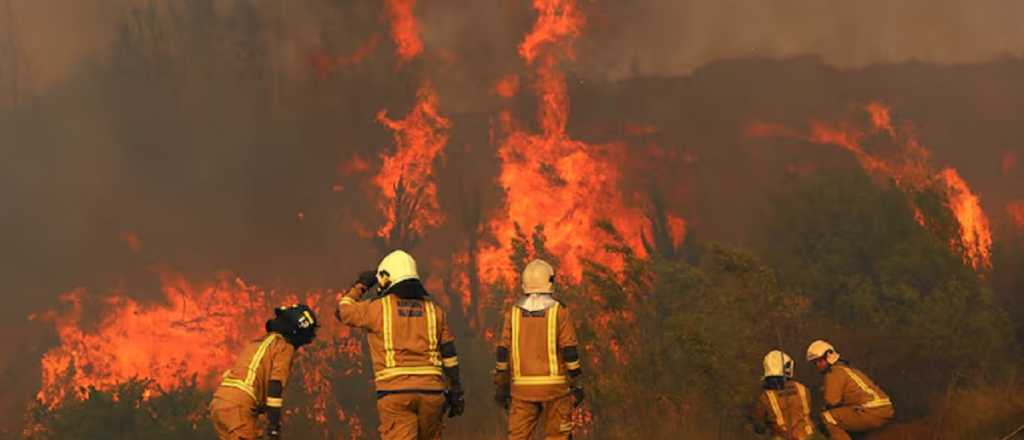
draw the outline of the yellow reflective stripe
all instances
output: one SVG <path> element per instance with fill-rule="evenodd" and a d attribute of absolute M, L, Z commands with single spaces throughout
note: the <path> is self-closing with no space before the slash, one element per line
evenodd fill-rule
<path fill-rule="evenodd" d="M 497 362 L 496 365 L 496 370 L 500 371 L 504 371 L 508 370 L 509 366 L 509 362 Z"/>
<path fill-rule="evenodd" d="M 766 393 L 772 410 L 775 416 L 775 423 L 781 427 L 786 427 L 784 415 L 781 410 L 781 408 L 777 399 L 774 392 L 769 390 Z"/>
<path fill-rule="evenodd" d="M 858 386 L 863 391 L 871 396 L 872 400 L 860 405 L 863 408 L 874 408 L 884 406 L 891 405 L 890 399 L 886 398 L 884 399 L 879 397 L 875 391 L 867 385 L 863 379 L 851 369 L 845 366 L 844 369 L 850 377 Z"/>
<path fill-rule="evenodd" d="M 519 351 L 520 339 L 519 341 L 521 311 L 514 306 L 511 312 L 511 329 L 512 333 L 511 338 L 511 347 L 512 369 L 513 377 L 518 377 L 521 373 L 520 355 Z"/>
<path fill-rule="evenodd" d="M 518 385 L 538 385 L 561 384 L 566 383 L 566 376 L 519 376 L 512 378 L 512 383 Z"/>
<path fill-rule="evenodd" d="M 253 387 L 240 380 L 227 378 L 222 381 L 221 386 L 229 387 L 239 389 L 244 392 L 252 398 L 255 403 L 257 400 Z"/>
<path fill-rule="evenodd" d="M 578 361 L 568 362 L 565 364 L 567 369 L 570 370 L 576 370 L 581 368 L 581 366 L 580 361 L 576 360 Z"/>
<path fill-rule="evenodd" d="M 457 357 L 452 357 L 448 358 L 444 358 L 442 359 L 442 363 L 445 368 L 451 368 L 455 367 L 459 365 L 459 362 Z"/>
<path fill-rule="evenodd" d="M 392 316 L 391 295 L 385 297 L 381 300 L 382 308 L 382 314 L 383 318 L 382 329 L 385 354 L 385 367 L 390 368 L 395 366 L 395 356 L 393 343 L 392 326 Z"/>
<path fill-rule="evenodd" d="M 438 346 L 438 339 L 436 317 L 436 312 L 432 303 L 425 300 L 423 304 L 427 323 L 428 343 L 428 350 L 427 350 L 429 361 L 434 365 L 440 365 Z"/>
<path fill-rule="evenodd" d="M 799 384 L 795 384 L 803 407 L 803 413 L 805 416 L 809 416 L 810 410 L 809 405 L 809 401 L 805 387 Z"/>
<path fill-rule="evenodd" d="M 352 298 L 348 297 L 344 297 L 339 301 L 339 305 L 351 305 L 356 303 L 356 301 Z"/>
<path fill-rule="evenodd" d="M 275 408 L 279 408 L 283 406 L 283 398 L 278 398 L 268 397 L 266 400 L 266 406 L 269 407 Z"/>
<path fill-rule="evenodd" d="M 888 406 L 892 405 L 891 399 L 885 398 L 883 399 L 879 399 L 860 405 L 860 407 L 868 409 L 881 407 Z"/>
<path fill-rule="evenodd" d="M 270 333 L 261 343 L 250 362 L 247 368 L 247 373 L 244 382 L 250 386 L 254 383 L 257 370 L 269 346 L 279 334 L 275 333 Z"/>
<path fill-rule="evenodd" d="M 383 380 L 404 375 L 433 375 L 442 376 L 443 373 L 440 367 L 432 366 L 421 366 L 417 367 L 399 367 L 383 369 L 375 373 L 375 380 Z"/>
<path fill-rule="evenodd" d="M 547 336 L 548 350 L 549 370 L 551 376 L 559 376 L 559 370 L 557 352 L 557 317 L 559 305 L 560 304 L 556 303 L 548 310 L 547 323 Z"/>
<path fill-rule="evenodd" d="M 822 417 L 825 422 L 832 425 L 838 425 L 838 423 L 834 418 L 830 412 L 831 411 L 825 411 L 822 413 Z"/>

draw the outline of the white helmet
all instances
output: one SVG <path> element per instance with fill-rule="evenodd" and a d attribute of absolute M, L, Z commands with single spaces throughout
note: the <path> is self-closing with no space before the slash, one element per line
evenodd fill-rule
<path fill-rule="evenodd" d="M 772 376 L 784 376 L 788 378 L 792 378 L 794 373 L 794 363 L 791 357 L 785 353 L 779 350 L 772 350 L 765 355 L 763 362 L 764 373 L 761 379 Z"/>
<path fill-rule="evenodd" d="M 399 282 L 411 279 L 419 279 L 415 260 L 407 253 L 401 250 L 395 250 L 382 259 L 378 267 L 376 276 L 383 292 Z"/>
<path fill-rule="evenodd" d="M 814 340 L 807 349 L 806 358 L 808 362 L 827 356 L 826 360 L 830 365 L 839 360 L 840 356 L 839 354 L 831 344 L 823 340 Z"/>
<path fill-rule="evenodd" d="M 554 275 L 554 268 L 548 263 L 539 259 L 535 259 L 526 266 L 522 274 L 522 286 L 525 294 L 542 293 L 553 293 Z"/>

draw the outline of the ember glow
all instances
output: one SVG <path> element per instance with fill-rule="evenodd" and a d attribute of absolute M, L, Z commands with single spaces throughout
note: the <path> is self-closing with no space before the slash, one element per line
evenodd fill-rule
<path fill-rule="evenodd" d="M 863 168 L 871 174 L 890 179 L 906 190 L 916 191 L 926 188 L 937 188 L 945 198 L 948 207 L 959 224 L 960 240 L 952 246 L 962 249 L 964 260 L 976 269 L 990 268 L 992 239 L 988 217 L 982 208 L 980 199 L 954 168 L 935 169 L 930 160 L 931 152 L 921 145 L 912 126 L 894 127 L 890 108 L 878 102 L 871 102 L 865 108 L 870 120 L 870 128 L 864 129 L 850 123 L 828 123 L 817 121 L 811 121 L 809 133 L 772 123 L 757 122 L 747 125 L 746 134 L 752 137 L 772 137 L 798 139 L 818 144 L 838 146 L 853 153 Z M 915 221 L 922 225 L 926 223 L 923 213 L 915 206 Z"/>
<path fill-rule="evenodd" d="M 388 16 L 391 26 L 391 33 L 400 61 L 405 62 L 417 57 L 423 50 L 423 44 L 419 37 L 420 30 L 414 14 L 416 0 L 385 0 Z"/>
<path fill-rule="evenodd" d="M 1018 201 L 1013 201 L 1007 204 L 1006 210 L 1012 221 L 1017 227 L 1024 229 L 1024 200 L 1016 200 Z"/>

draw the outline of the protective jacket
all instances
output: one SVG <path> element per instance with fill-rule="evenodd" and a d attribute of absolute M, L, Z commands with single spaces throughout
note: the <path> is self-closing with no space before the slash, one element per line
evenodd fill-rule
<path fill-rule="evenodd" d="M 375 385 L 378 393 L 383 392 L 408 390 L 441 391 L 446 390 L 445 373 L 458 367 L 454 336 L 450 333 L 445 312 L 427 297 L 403 298 L 395 294 L 362 301 L 358 300 L 367 289 L 358 284 L 348 291 L 338 304 L 338 317 L 343 324 L 366 330 L 373 365 Z"/>
<path fill-rule="evenodd" d="M 810 417 L 810 398 L 807 388 L 799 382 L 788 380 L 782 389 L 764 389 L 759 395 L 754 405 L 753 416 L 755 425 L 769 427 L 772 431 L 774 437 L 789 440 L 802 440 L 810 438 L 816 433 Z"/>
<path fill-rule="evenodd" d="M 246 345 L 231 368 L 223 373 L 221 385 L 215 391 L 210 407 L 214 425 L 220 439 L 255 439 L 259 434 L 256 421 L 259 410 L 266 408 L 279 409 L 283 404 L 281 392 L 288 379 L 295 350 L 279 333 L 271 332 L 265 336 Z M 271 391 L 271 387 L 282 388 Z M 272 381 L 280 384 L 272 385 Z"/>
<path fill-rule="evenodd" d="M 574 324 L 567 308 L 557 301 L 531 307 L 531 302 L 529 296 L 505 312 L 504 328 L 497 355 L 496 371 L 511 371 L 511 398 L 529 401 L 549 401 L 569 394 L 569 379 L 579 375 L 581 371 Z"/>
<path fill-rule="evenodd" d="M 894 415 L 894 407 L 887 394 L 860 370 L 851 367 L 845 362 L 841 360 L 827 368 L 824 374 L 823 394 L 827 410 L 821 414 L 832 439 L 849 439 L 847 431 L 854 432 L 870 431 L 884 426 Z"/>

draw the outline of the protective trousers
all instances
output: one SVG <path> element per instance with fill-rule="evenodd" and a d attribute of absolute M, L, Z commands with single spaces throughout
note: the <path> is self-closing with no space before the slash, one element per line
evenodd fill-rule
<path fill-rule="evenodd" d="M 509 410 L 509 440 L 529 440 L 538 423 L 543 422 L 544 435 L 545 440 L 570 440 L 573 426 L 572 420 L 573 400 L 572 395 L 567 395 L 547 402 L 534 402 L 521 400 L 513 398 L 510 403 Z"/>
<path fill-rule="evenodd" d="M 257 424 L 257 416 L 250 407 L 216 399 L 210 404 L 211 418 L 219 440 L 258 440 L 261 434 Z"/>
<path fill-rule="evenodd" d="M 413 393 L 396 393 L 383 395 L 376 401 L 380 420 L 379 432 L 382 440 L 433 440 L 440 439 L 442 431 L 445 399 L 443 394 Z"/>
<path fill-rule="evenodd" d="M 892 419 L 894 412 L 892 406 L 868 409 L 857 406 L 845 406 L 831 409 L 822 413 L 822 418 L 832 440 L 850 440 L 851 438 L 848 432 L 862 432 L 874 430 L 882 427 Z"/>

